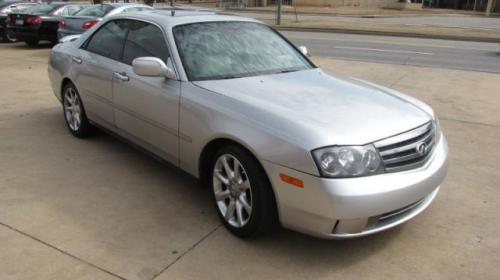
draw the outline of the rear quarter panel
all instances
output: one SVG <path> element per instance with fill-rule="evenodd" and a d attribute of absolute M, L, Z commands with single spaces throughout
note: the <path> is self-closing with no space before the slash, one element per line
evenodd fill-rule
<path fill-rule="evenodd" d="M 64 78 L 68 78 L 73 81 L 74 75 L 71 68 L 71 49 L 73 46 L 73 42 L 69 42 L 64 44 L 58 44 L 54 46 L 50 54 L 48 66 L 48 72 L 49 78 L 53 92 L 56 97 L 59 101 L 62 101 L 61 97 L 62 83 Z"/>

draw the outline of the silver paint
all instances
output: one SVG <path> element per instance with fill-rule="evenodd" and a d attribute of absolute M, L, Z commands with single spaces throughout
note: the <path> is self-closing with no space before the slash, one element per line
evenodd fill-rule
<path fill-rule="evenodd" d="M 338 179 L 321 178 L 311 154 L 312 149 L 333 145 L 363 145 L 385 139 L 416 128 L 435 119 L 433 110 L 421 101 L 390 89 L 361 80 L 327 73 L 319 68 L 295 72 L 234 79 L 190 82 L 183 68 L 172 34 L 172 26 L 194 22 L 227 21 L 258 22 L 252 19 L 184 11 L 172 17 L 169 11 L 155 11 L 119 15 L 106 18 L 76 40 L 57 45 L 52 50 L 49 65 L 49 75 L 55 95 L 61 100 L 61 88 L 63 79 L 71 80 L 79 91 L 88 116 L 92 122 L 102 125 L 198 177 L 200 156 L 204 148 L 213 140 L 226 139 L 236 142 L 249 150 L 261 163 L 269 178 L 275 195 L 281 224 L 286 227 L 323 238 L 342 238 L 362 236 L 392 227 L 423 211 L 434 197 L 446 174 L 448 151 L 445 136 L 439 137 L 431 156 L 423 166 L 410 170 L 358 178 Z M 163 32 L 169 47 L 176 79 L 167 79 L 163 77 L 147 77 L 136 75 L 131 66 L 87 52 L 79 48 L 91 34 L 106 22 L 118 18 L 134 19 L 156 24 Z M 421 200 L 426 202 L 399 219 L 370 229 L 366 228 L 370 219 L 407 206 Z M 281 172 L 304 181 L 304 188 L 297 188 L 280 180 Z M 365 225 L 356 232 L 338 233 L 342 226 L 353 229 L 353 225 Z M 127 81 L 118 78 L 114 73 L 129 77 Z M 80 59 L 81 63 L 75 62 L 72 58 Z"/>

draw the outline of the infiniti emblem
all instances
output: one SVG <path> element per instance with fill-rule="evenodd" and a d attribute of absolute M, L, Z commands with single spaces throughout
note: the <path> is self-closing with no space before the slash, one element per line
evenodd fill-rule
<path fill-rule="evenodd" d="M 422 143 L 417 144 L 416 149 L 417 154 L 419 155 L 423 155 L 427 153 L 428 149 L 428 147 L 426 143 L 424 142 L 420 142 Z"/>

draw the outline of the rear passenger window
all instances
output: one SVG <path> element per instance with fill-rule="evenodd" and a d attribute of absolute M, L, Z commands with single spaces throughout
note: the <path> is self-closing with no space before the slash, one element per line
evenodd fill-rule
<path fill-rule="evenodd" d="M 67 15 L 70 16 L 74 15 L 79 11 L 80 11 L 82 7 L 80 6 L 70 6 L 66 8 L 67 12 Z"/>
<path fill-rule="evenodd" d="M 123 52 L 123 62 L 130 65 L 134 59 L 138 57 L 143 57 L 147 56 L 161 58 L 166 64 L 169 56 L 168 48 L 165 41 L 162 31 L 157 27 L 148 23 L 137 21 L 129 21 L 129 31 Z"/>
<path fill-rule="evenodd" d="M 127 31 L 127 21 L 123 20 L 116 20 L 108 23 L 103 26 L 97 31 L 92 36 L 84 48 L 88 51 L 116 60 L 120 60 L 125 39 Z"/>

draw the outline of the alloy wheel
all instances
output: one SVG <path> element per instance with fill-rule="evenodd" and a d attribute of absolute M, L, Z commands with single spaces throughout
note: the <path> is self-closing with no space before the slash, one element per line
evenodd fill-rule
<path fill-rule="evenodd" d="M 68 86 L 64 95 L 64 108 L 65 118 L 69 126 L 72 131 L 78 131 L 80 128 L 82 120 L 82 116 L 81 103 L 78 95 L 74 89 Z"/>
<path fill-rule="evenodd" d="M 244 168 L 240 161 L 232 155 L 228 154 L 223 154 L 216 161 L 213 172 L 213 189 L 216 202 L 219 211 L 226 221 L 228 223 L 234 227 L 240 228 L 244 226 L 249 222 L 252 212 L 252 199 L 251 184 Z"/>

